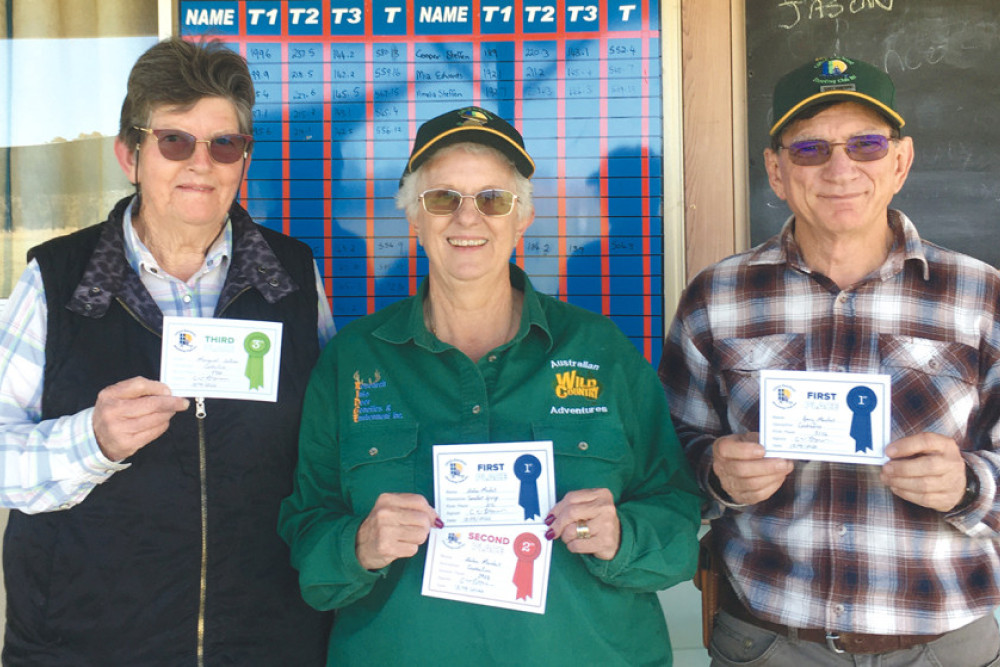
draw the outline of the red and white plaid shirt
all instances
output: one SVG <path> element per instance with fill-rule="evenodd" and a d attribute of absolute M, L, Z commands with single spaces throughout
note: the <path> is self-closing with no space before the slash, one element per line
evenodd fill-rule
<path fill-rule="evenodd" d="M 982 262 L 921 240 L 913 224 L 900 212 L 888 212 L 896 240 L 884 264 L 860 283 L 843 290 L 806 266 L 793 235 L 791 218 L 779 235 L 749 251 L 723 260 L 696 276 L 684 292 L 664 347 L 659 373 L 668 395 L 675 427 L 703 488 L 707 488 L 713 440 L 726 434 L 759 431 L 759 370 L 775 369 L 889 374 L 892 379 L 891 440 L 927 431 L 955 438 L 980 482 L 981 498 L 962 511 L 945 514 L 898 499 L 879 479 L 879 466 L 800 461 L 782 487 L 768 500 L 750 507 L 727 504 L 715 495 L 706 510 L 737 591 L 760 618 L 795 627 L 878 634 L 937 634 L 960 627 L 992 611 L 1000 602 L 1000 504 L 997 492 L 1000 458 L 1000 272 Z"/>

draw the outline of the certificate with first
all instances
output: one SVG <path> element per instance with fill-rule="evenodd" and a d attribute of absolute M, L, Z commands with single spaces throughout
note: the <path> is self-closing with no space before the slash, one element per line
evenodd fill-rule
<path fill-rule="evenodd" d="M 891 379 L 889 375 L 820 372 L 764 370 L 760 374 L 760 439 L 766 450 L 766 456 L 850 463 L 881 464 L 888 460 L 883 451 L 890 440 L 891 422 Z"/>
<path fill-rule="evenodd" d="M 544 614 L 548 583 L 552 543 L 544 537 L 547 528 L 544 519 L 555 502 L 552 441 L 525 442 L 433 446 L 433 459 L 436 509 L 445 526 L 430 532 L 421 593 L 428 596 Z"/>

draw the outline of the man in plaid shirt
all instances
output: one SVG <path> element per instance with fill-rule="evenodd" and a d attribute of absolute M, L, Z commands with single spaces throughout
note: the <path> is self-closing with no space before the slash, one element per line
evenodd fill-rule
<path fill-rule="evenodd" d="M 904 121 L 895 108 L 893 83 L 880 69 L 850 58 L 825 58 L 805 65 L 784 76 L 774 90 L 772 144 L 764 154 L 770 185 L 793 213 L 780 233 L 757 247 L 705 269 L 686 289 L 667 338 L 660 370 L 678 435 L 710 501 L 705 510 L 724 573 L 710 651 L 716 664 L 793 665 L 1000 665 L 1000 635 L 992 612 L 1000 603 L 1000 511 L 996 484 L 1000 473 L 1000 274 L 987 264 L 921 240 L 909 218 L 888 206 L 907 178 L 914 152 L 912 139 L 900 135 Z M 883 374 L 891 376 L 891 435 L 884 466 L 766 457 L 759 433 L 759 372 L 766 369 Z"/>

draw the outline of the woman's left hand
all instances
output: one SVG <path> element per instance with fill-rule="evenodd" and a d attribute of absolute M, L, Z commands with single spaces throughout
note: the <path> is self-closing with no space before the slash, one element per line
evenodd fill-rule
<path fill-rule="evenodd" d="M 545 536 L 550 540 L 558 538 L 563 540 L 569 551 L 574 553 L 589 554 L 603 560 L 611 560 L 617 553 L 620 544 L 621 530 L 612 494 L 608 488 L 584 489 L 568 492 L 552 509 L 544 522 L 550 527 Z"/>

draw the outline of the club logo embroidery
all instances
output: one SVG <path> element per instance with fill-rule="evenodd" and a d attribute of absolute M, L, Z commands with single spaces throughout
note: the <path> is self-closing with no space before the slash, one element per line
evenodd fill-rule
<path fill-rule="evenodd" d="M 839 76 L 845 73 L 849 67 L 843 60 L 837 59 L 823 61 L 820 68 L 823 76 Z"/>
<path fill-rule="evenodd" d="M 364 380 L 358 370 L 353 373 L 354 387 L 354 394 L 352 418 L 355 423 L 369 421 L 375 421 L 395 419 L 403 419 L 403 414 L 393 411 L 392 403 L 379 404 L 376 399 L 385 397 L 384 393 L 388 385 L 376 368 L 373 375 Z"/>
<path fill-rule="evenodd" d="M 486 125 L 489 121 L 488 116 L 478 109 L 473 108 L 468 108 L 462 109 L 457 112 L 462 119 L 461 125 L 477 125 L 481 126 Z"/>
<path fill-rule="evenodd" d="M 577 370 L 555 374 L 556 381 L 555 392 L 556 398 L 563 399 L 574 397 L 580 397 L 596 401 L 601 391 L 600 383 L 595 377 L 579 374 Z"/>
<path fill-rule="evenodd" d="M 567 359 L 550 359 L 550 366 L 555 372 L 552 386 L 555 400 L 560 401 L 570 401 L 570 405 L 551 405 L 550 414 L 584 414 L 607 413 L 609 408 L 605 405 L 581 405 L 579 399 L 589 402 L 595 402 L 602 397 L 603 387 L 597 376 L 600 370 L 600 365 L 585 360 Z"/>

